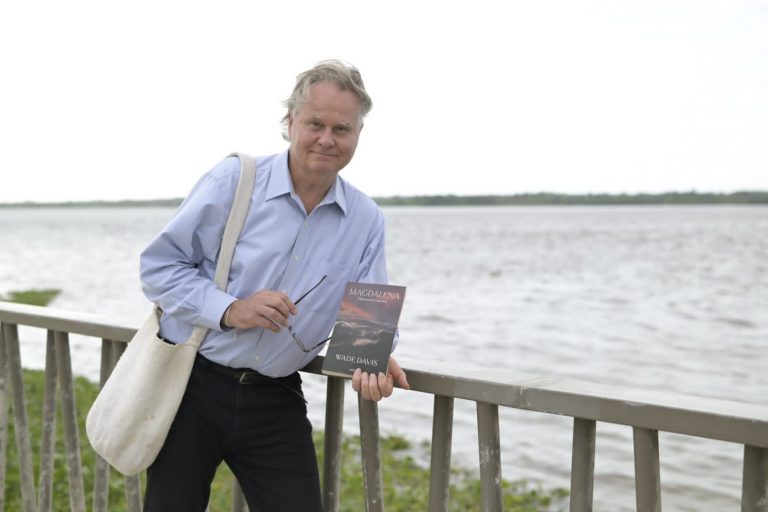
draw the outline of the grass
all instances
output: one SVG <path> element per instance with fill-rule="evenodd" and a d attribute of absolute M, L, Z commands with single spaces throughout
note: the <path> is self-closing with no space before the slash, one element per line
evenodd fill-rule
<path fill-rule="evenodd" d="M 13 302 L 31 305 L 42 306 L 46 306 L 61 293 L 61 289 L 29 289 L 31 290 L 15 291 L 10 291 L 6 296 L 0 295 L 0 300 L 9 302 Z"/>

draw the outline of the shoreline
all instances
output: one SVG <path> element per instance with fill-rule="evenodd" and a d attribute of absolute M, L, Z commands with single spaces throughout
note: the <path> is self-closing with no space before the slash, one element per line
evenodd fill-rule
<path fill-rule="evenodd" d="M 514 194 L 510 195 L 431 195 L 372 197 L 381 206 L 545 206 L 624 205 L 768 205 L 768 191 L 754 190 L 725 193 L 690 192 L 677 192 L 626 194 L 591 193 L 587 194 L 563 194 L 547 192 Z M 137 200 L 133 199 L 48 202 L 36 202 L 30 201 L 10 203 L 0 203 L 0 208 L 79 208 L 128 207 L 178 207 L 184 198 L 163 198 L 157 199 Z"/>

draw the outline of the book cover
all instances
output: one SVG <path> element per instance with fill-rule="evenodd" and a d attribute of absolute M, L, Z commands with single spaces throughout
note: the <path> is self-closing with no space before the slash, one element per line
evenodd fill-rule
<path fill-rule="evenodd" d="M 325 357 L 322 372 L 327 375 L 350 377 L 358 367 L 365 372 L 377 374 L 381 372 L 386 373 L 390 354 L 405 295 L 405 287 L 401 286 L 351 282 L 347 284 L 343 300 L 340 307 Z"/>

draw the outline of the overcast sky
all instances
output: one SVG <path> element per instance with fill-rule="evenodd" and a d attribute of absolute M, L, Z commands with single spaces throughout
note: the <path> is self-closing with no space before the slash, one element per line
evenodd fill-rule
<path fill-rule="evenodd" d="M 339 58 L 358 66 L 374 101 L 355 159 L 341 174 L 370 195 L 457 194 L 507 194 L 544 191 L 568 193 L 602 192 L 721 191 L 768 188 L 768 1 L 711 0 L 607 1 L 338 1 L 152 1 L 16 0 L 0 3 L 0 202 L 184 197 L 200 175 L 233 150 L 265 155 L 285 148 L 278 124 L 296 75 L 321 59 Z"/>

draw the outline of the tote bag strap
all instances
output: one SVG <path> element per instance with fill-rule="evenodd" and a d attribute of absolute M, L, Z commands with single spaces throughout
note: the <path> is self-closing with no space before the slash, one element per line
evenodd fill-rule
<path fill-rule="evenodd" d="M 256 173 L 256 161 L 254 157 L 240 153 L 231 153 L 228 157 L 234 156 L 240 159 L 240 175 L 233 202 L 224 231 L 216 269 L 214 281 L 219 289 L 225 290 L 228 280 L 231 263 L 236 243 L 241 234 L 249 208 L 254 186 Z M 199 348 L 209 328 L 197 325 L 193 330 L 191 335 L 185 344 Z"/>
<path fill-rule="evenodd" d="M 249 208 L 255 181 L 256 167 L 255 159 L 251 156 L 238 153 L 233 153 L 228 156 L 235 156 L 239 158 L 241 165 L 240 175 L 233 202 L 223 235 L 214 281 L 219 289 L 225 291 L 235 246 L 241 234 Z"/>

